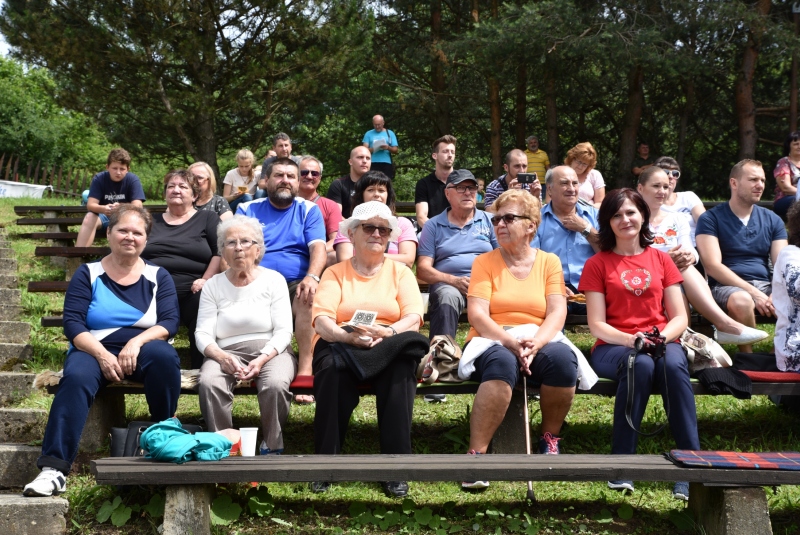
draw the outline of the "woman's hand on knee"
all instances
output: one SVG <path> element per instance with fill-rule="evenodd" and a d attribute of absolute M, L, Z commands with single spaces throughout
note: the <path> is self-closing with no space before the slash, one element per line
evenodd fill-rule
<path fill-rule="evenodd" d="M 124 374 L 122 369 L 116 356 L 109 354 L 100 356 L 97 359 L 103 375 L 108 381 L 116 383 L 122 381 Z"/>
<path fill-rule="evenodd" d="M 132 338 L 123 348 L 118 355 L 118 361 L 124 374 L 127 375 L 132 375 L 136 368 L 138 357 L 141 347 L 141 345 L 136 338 Z"/>
<path fill-rule="evenodd" d="M 244 369 L 241 365 L 236 357 L 226 352 L 223 357 L 219 361 L 220 366 L 223 372 L 238 378 L 242 375 Z"/>

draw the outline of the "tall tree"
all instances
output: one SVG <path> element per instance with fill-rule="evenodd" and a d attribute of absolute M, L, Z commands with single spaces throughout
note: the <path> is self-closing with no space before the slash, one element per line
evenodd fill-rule
<path fill-rule="evenodd" d="M 269 126 L 272 114 L 301 95 L 308 95 L 345 71 L 356 61 L 354 53 L 369 42 L 358 0 L 333 2 L 289 0 L 210 0 L 206 2 L 83 0 L 7 0 L 1 13 L 0 28 L 15 55 L 30 63 L 47 67 L 63 87 L 62 100 L 70 108 L 84 110 L 107 125 L 114 139 L 122 138 L 148 152 L 171 157 L 182 156 L 206 161 L 217 171 L 217 152 L 222 148 L 252 146 Z"/>

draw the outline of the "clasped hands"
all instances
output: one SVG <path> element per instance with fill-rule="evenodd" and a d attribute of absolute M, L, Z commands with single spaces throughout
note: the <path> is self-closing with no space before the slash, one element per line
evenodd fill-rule
<path fill-rule="evenodd" d="M 223 371 L 233 376 L 240 381 L 247 381 L 252 379 L 259 375 L 261 369 L 269 359 L 267 355 L 263 354 L 249 362 L 247 365 L 242 365 L 239 360 L 233 355 L 226 353 L 226 357 L 220 361 L 220 366 Z"/>
<path fill-rule="evenodd" d="M 502 344 L 516 356 L 520 366 L 520 371 L 525 375 L 531 375 L 530 365 L 540 349 L 545 345 L 542 341 L 532 336 L 517 338 L 512 337 Z"/>

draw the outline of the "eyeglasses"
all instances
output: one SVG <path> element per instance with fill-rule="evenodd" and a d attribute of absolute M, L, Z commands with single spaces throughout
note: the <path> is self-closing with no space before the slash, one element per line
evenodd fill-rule
<path fill-rule="evenodd" d="M 573 160 L 572 164 L 579 166 L 583 166 L 588 167 L 590 163 L 579 160 L 575 159 L 577 160 Z"/>
<path fill-rule="evenodd" d="M 194 174 L 192 175 L 195 180 L 198 181 L 208 180 L 209 178 L 209 177 L 194 175 Z"/>
<path fill-rule="evenodd" d="M 666 170 L 665 168 L 664 172 L 668 175 L 667 176 L 676 180 L 680 178 L 681 174 L 682 173 L 678 170 Z"/>
<path fill-rule="evenodd" d="M 493 216 L 491 219 L 493 226 L 499 225 L 500 221 L 505 221 L 506 225 L 510 225 L 512 223 L 517 219 L 530 219 L 530 217 L 521 215 L 513 214 L 505 214 L 501 216 Z"/>
<path fill-rule="evenodd" d="M 477 186 L 457 185 L 455 186 L 451 186 L 447 188 L 450 189 L 454 189 L 460 194 L 467 192 L 471 193 L 475 193 L 476 192 L 478 188 Z"/>
<path fill-rule="evenodd" d="M 380 236 L 385 238 L 389 236 L 392 230 L 390 227 L 385 227 L 368 224 L 360 224 L 361 228 L 366 234 L 371 235 L 377 230 Z"/>
<path fill-rule="evenodd" d="M 309 170 L 301 170 L 299 174 L 303 177 L 308 176 L 310 173 L 313 178 L 321 177 L 321 173 L 319 171 Z"/>
<path fill-rule="evenodd" d="M 231 249 L 236 248 L 237 244 L 241 246 L 243 250 L 244 249 L 248 249 L 257 243 L 256 241 L 244 239 L 245 240 L 229 240 L 224 243 L 224 247 Z"/>

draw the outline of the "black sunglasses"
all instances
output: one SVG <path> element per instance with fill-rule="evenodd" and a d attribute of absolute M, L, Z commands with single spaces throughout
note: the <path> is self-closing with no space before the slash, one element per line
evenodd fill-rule
<path fill-rule="evenodd" d="M 310 174 L 311 174 L 312 177 L 316 178 L 321 176 L 321 174 L 319 171 L 311 170 L 300 170 L 300 175 L 304 177 Z"/>
<path fill-rule="evenodd" d="M 504 221 L 508 225 L 514 222 L 515 219 L 530 219 L 530 217 L 521 215 L 513 214 L 506 214 L 502 216 L 493 216 L 491 219 L 491 223 L 495 226 L 499 225 L 500 221 Z"/>
<path fill-rule="evenodd" d="M 378 230 L 380 236 L 385 238 L 389 236 L 392 229 L 389 227 L 385 227 L 368 224 L 361 224 L 361 228 L 366 234 L 371 235 L 377 230 Z"/>

